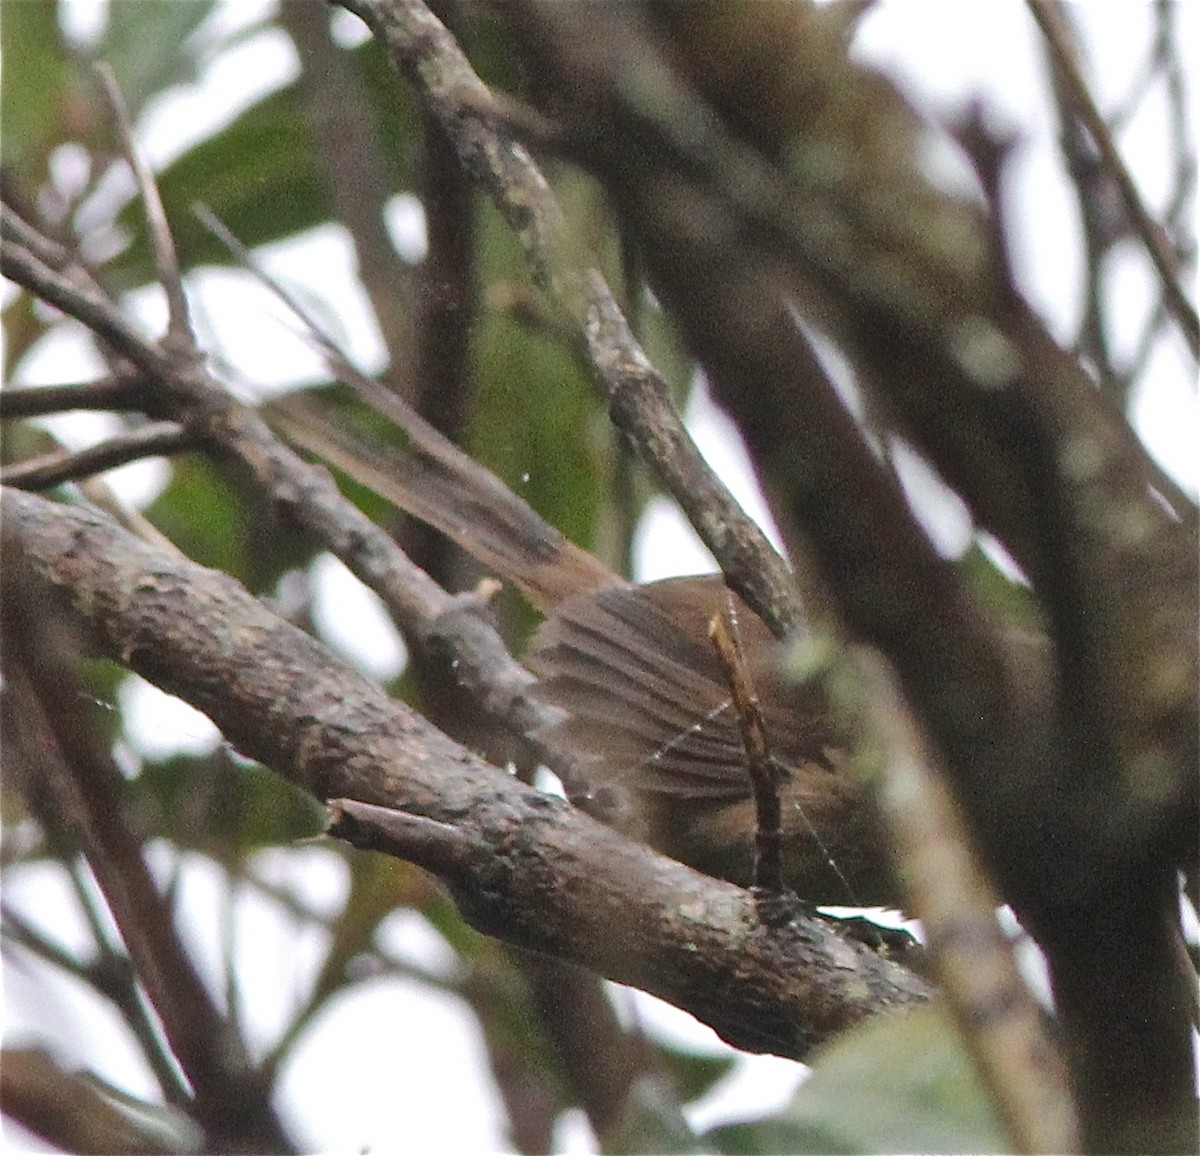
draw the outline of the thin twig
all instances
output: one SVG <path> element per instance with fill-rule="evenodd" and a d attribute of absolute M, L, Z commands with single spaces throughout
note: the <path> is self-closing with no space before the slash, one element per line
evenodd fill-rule
<path fill-rule="evenodd" d="M 0 202 L 0 235 L 29 249 L 32 254 L 49 267 L 62 271 L 73 268 L 78 264 L 75 255 L 66 247 L 46 236 L 27 222 L 14 207 L 6 202 Z"/>
<path fill-rule="evenodd" d="M 93 285 L 78 284 L 43 261 L 26 246 L 5 239 L 0 242 L 0 271 L 6 277 L 80 322 L 146 374 L 157 379 L 170 378 L 173 370 L 172 359 L 147 341 L 121 313 L 115 304 Z"/>
<path fill-rule="evenodd" d="M 1183 332 L 1194 358 L 1200 358 L 1200 318 L 1181 287 L 1177 260 L 1163 230 L 1147 211 L 1135 183 L 1083 78 L 1072 39 L 1056 0 L 1028 0 L 1030 11 L 1045 36 L 1063 80 L 1071 95 L 1074 113 L 1085 126 L 1120 192 L 1134 229 L 1148 252 L 1161 280 L 1166 303 Z"/>
<path fill-rule="evenodd" d="M 399 257 L 386 227 L 385 207 L 396 186 L 378 135 L 364 75 L 356 62 L 331 41 L 328 6 L 310 0 L 290 0 L 280 6 L 279 21 L 296 44 L 303 66 L 297 86 L 315 143 L 317 162 L 336 217 L 346 228 L 354 245 L 358 276 L 368 296 L 387 348 L 389 386 L 404 397 L 412 397 L 427 385 L 416 372 L 420 299 L 417 287 L 418 271 Z"/>
<path fill-rule="evenodd" d="M 207 205 L 197 202 L 192 205 L 193 213 L 208 230 L 228 249 L 232 256 L 279 298 L 304 326 L 309 340 L 325 360 L 330 373 L 353 386 L 368 403 L 377 406 L 387 405 L 389 391 L 356 368 L 339 346 L 298 299 L 278 278 L 274 277 L 256 257 Z"/>
<path fill-rule="evenodd" d="M 90 966 L 91 978 L 96 990 L 112 1002 L 126 1021 L 168 1102 L 185 1109 L 192 1104 L 193 1093 L 186 1082 L 179 1062 L 171 1052 L 170 1043 L 164 1033 L 162 1020 L 151 1004 L 145 985 L 139 983 L 134 962 L 121 945 L 111 942 L 112 916 L 97 889 L 100 881 L 81 858 L 77 858 L 67 867 L 67 873 L 97 950 L 97 958 Z"/>
<path fill-rule="evenodd" d="M 70 975 L 85 982 L 107 998 L 112 998 L 111 985 L 96 975 L 95 965 L 85 962 L 45 935 L 7 904 L 1 904 L 0 909 L 0 938 L 19 946 Z"/>
<path fill-rule="evenodd" d="M 94 66 L 101 81 L 117 127 L 123 151 L 132 171 L 138 190 L 154 254 L 157 277 L 167 297 L 168 311 L 168 326 L 161 348 L 172 355 L 180 357 L 197 357 L 198 350 L 170 228 L 153 173 L 136 145 L 127 107 L 112 69 L 103 61 Z"/>
<path fill-rule="evenodd" d="M 347 966 L 352 957 L 342 944 L 345 919 L 354 917 L 351 908 L 346 908 L 337 915 L 329 916 L 318 910 L 304 894 L 263 878 L 251 867 L 243 878 L 246 883 L 289 914 L 327 935 L 335 948 L 322 962 L 321 972 L 302 1006 L 294 1012 L 289 1022 L 262 1061 L 261 1067 L 269 1083 L 274 1084 L 276 1073 L 286 1061 L 293 1047 L 332 997 L 352 986 L 360 976 L 350 974 Z M 366 956 L 373 962 L 362 977 L 383 975 L 412 981 L 424 987 L 449 995 L 461 995 L 461 985 L 454 975 L 446 975 L 396 955 L 380 942 L 381 937 L 364 930 L 361 934 L 361 949 L 354 952 L 353 957 Z"/>
<path fill-rule="evenodd" d="M 634 339 L 609 288 L 587 257 L 580 259 L 578 238 L 569 234 L 551 188 L 525 149 L 496 127 L 513 109 L 498 104 L 444 25 L 419 0 L 339 0 L 370 26 L 399 69 L 420 88 L 429 109 L 455 144 L 462 164 L 488 193 L 522 243 L 535 283 L 564 311 L 589 354 L 594 376 L 604 393 L 614 420 L 683 508 L 729 578 L 730 584 L 779 636 L 787 633 L 800 618 L 795 591 L 787 565 L 705 462 L 669 400 L 663 379 Z"/>
<path fill-rule="evenodd" d="M 145 425 L 79 451 L 60 451 L 0 468 L 0 482 L 33 491 L 46 490 L 70 481 L 76 481 L 131 462 L 155 456 L 177 454 L 197 447 L 198 438 L 176 422 L 159 422 Z"/>
<path fill-rule="evenodd" d="M 0 419 L 26 418 L 79 410 L 98 411 L 145 411 L 147 377 L 135 374 L 118 374 L 93 382 L 44 386 L 28 386 L 0 391 Z"/>

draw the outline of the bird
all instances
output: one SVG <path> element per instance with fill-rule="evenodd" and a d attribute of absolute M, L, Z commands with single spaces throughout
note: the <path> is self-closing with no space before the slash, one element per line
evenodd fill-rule
<path fill-rule="evenodd" d="M 708 635 L 713 615 L 724 615 L 738 634 L 779 782 L 783 884 L 811 906 L 898 906 L 901 900 L 870 786 L 851 771 L 843 737 L 821 688 L 792 683 L 782 666 L 782 645 L 718 573 L 678 577 L 640 584 L 626 579 L 561 534 L 491 472 L 468 456 L 396 396 L 371 390 L 370 401 L 401 428 L 406 438 L 399 446 L 369 437 L 310 395 L 297 394 L 271 403 L 265 416 L 286 438 L 451 539 L 499 577 L 516 585 L 544 618 L 523 661 L 536 677 L 535 696 L 560 711 L 563 721 L 536 736 L 552 752 L 569 800 L 596 818 L 696 870 L 747 887 L 755 883 L 757 813 L 741 726 L 732 698 L 728 675 Z"/>

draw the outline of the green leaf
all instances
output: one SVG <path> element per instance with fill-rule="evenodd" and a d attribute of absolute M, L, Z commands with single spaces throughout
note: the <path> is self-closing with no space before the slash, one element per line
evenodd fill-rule
<path fill-rule="evenodd" d="M 600 503 L 601 463 L 594 437 L 594 420 L 600 409 L 570 353 L 506 321 L 497 319 L 494 327 L 485 322 L 480 338 L 483 383 L 471 430 L 472 455 L 489 466 L 565 535 L 587 548 L 595 535 L 595 517 Z"/>
<path fill-rule="evenodd" d="M 167 486 L 146 510 L 146 516 L 189 557 L 200 563 L 240 577 L 246 574 L 250 564 L 245 534 L 249 522 L 240 494 L 225 473 L 207 457 L 189 455 L 173 461 L 171 478 Z"/>
<path fill-rule="evenodd" d="M 220 130 L 185 152 L 158 174 L 159 189 L 171 223 L 183 270 L 200 265 L 227 265 L 234 262 L 225 247 L 202 226 L 190 209 L 197 201 L 210 207 L 246 246 L 252 248 L 290 237 L 328 221 L 332 215 L 325 175 L 297 82 L 265 96 Z M 372 40 L 352 52 L 363 73 L 381 146 L 380 153 L 390 165 L 389 181 L 398 192 L 404 190 L 421 128 L 414 102 L 404 100 L 379 48 Z M 135 240 L 115 265 L 119 287 L 128 290 L 154 278 L 153 260 L 138 204 L 131 204 L 121 211 L 119 221 Z"/>
<path fill-rule="evenodd" d="M 954 563 L 960 575 L 979 597 L 987 608 L 1006 621 L 1033 629 L 1040 629 L 1045 624 L 1036 599 L 1028 587 L 1007 577 L 976 542 Z"/>
<path fill-rule="evenodd" d="M 189 455 L 173 460 L 170 483 L 146 510 L 147 517 L 189 557 L 205 566 L 220 569 L 241 581 L 252 592 L 272 591 L 283 573 L 305 566 L 317 551 L 317 545 L 261 495 L 238 484 L 229 467 L 208 457 Z"/>
<path fill-rule="evenodd" d="M 59 30 L 57 5 L 50 0 L 28 0 L 22 3 L 4 5 L 3 18 L 0 22 L 0 55 L 3 61 L 3 99 L 0 103 L 0 134 L 4 140 L 4 167 L 18 172 L 27 188 L 36 188 L 44 180 L 46 159 L 53 147 L 64 139 L 63 116 L 71 102 L 75 71 Z"/>
<path fill-rule="evenodd" d="M 575 351 L 501 312 L 484 312 L 472 333 L 478 395 L 465 448 L 565 535 L 585 548 L 593 548 L 604 495 L 612 472 L 604 450 L 612 446 L 612 432 Z M 508 283 L 530 289 L 519 243 L 491 206 L 484 206 L 479 222 L 480 262 L 484 283 Z"/>
<path fill-rule="evenodd" d="M 626 1098 L 620 1121 L 605 1139 L 605 1151 L 609 1153 L 639 1153 L 684 1154 L 705 1152 L 710 1150 L 688 1125 L 680 1109 L 680 1102 L 667 1082 L 653 1075 L 643 1075 L 635 1080 Z"/>
<path fill-rule="evenodd" d="M 207 756 L 179 756 L 146 764 L 131 785 L 137 804 L 155 835 L 167 838 L 180 847 L 195 849 L 225 862 L 260 847 L 285 845 L 320 834 L 324 827 L 324 812 L 312 797 L 262 765 L 235 760 L 224 746 Z"/>
<path fill-rule="evenodd" d="M 987 1153 L 1007 1150 L 1008 1143 L 976 1077 L 953 1023 L 942 1005 L 929 1005 L 906 1013 L 874 1017 L 814 1054 L 811 1076 L 782 1114 L 756 1122 L 715 1129 L 705 1137 L 723 1153 Z"/>
<path fill-rule="evenodd" d="M 232 261 L 225 247 L 202 226 L 190 209 L 198 201 L 212 209 L 245 245 L 252 247 L 309 229 L 328 218 L 328 203 L 318 170 L 316 149 L 294 85 L 270 94 L 223 129 L 180 156 L 158 176 L 158 186 L 171 223 L 181 263 L 185 269 L 201 264 L 228 264 Z M 135 238 L 117 264 L 122 289 L 149 282 L 154 276 L 153 261 L 138 202 L 124 208 L 119 221 Z"/>
<path fill-rule="evenodd" d="M 704 1095 L 719 1081 L 728 1075 L 736 1062 L 735 1056 L 728 1054 L 712 1056 L 679 1051 L 663 1047 L 660 1051 L 660 1058 L 670 1073 L 681 1100 L 686 1103 L 693 1101 Z"/>
<path fill-rule="evenodd" d="M 189 0 L 188 4 L 173 0 L 111 0 L 106 28 L 95 50 L 96 59 L 104 61 L 112 68 L 133 120 L 151 99 L 170 87 L 195 82 L 199 74 L 199 48 L 192 36 L 215 8 L 213 0 Z"/>
<path fill-rule="evenodd" d="M 819 1124 L 808 1124 L 798 1121 L 782 1122 L 772 1117 L 759 1121 L 726 1125 L 712 1130 L 703 1137 L 709 1151 L 716 1151 L 725 1156 L 781 1156 L 785 1154 L 829 1154 L 854 1153 L 856 1149 L 838 1146 L 838 1140 Z"/>

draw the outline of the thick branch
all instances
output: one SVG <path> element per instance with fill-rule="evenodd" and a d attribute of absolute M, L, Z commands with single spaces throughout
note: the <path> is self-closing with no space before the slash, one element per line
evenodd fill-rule
<path fill-rule="evenodd" d="M 689 870 L 603 827 L 568 805 L 532 790 L 462 749 L 341 663 L 307 635 L 274 616 L 227 576 L 159 555 L 100 517 L 17 491 L 3 491 L 5 549 L 19 551 L 66 594 L 96 634 L 99 648 L 210 715 L 234 744 L 322 798 L 361 800 L 398 811 L 427 831 L 453 831 L 448 852 L 429 837 L 424 858 L 442 871 L 468 918 L 492 935 L 572 961 L 661 996 L 703 1018 L 737 1047 L 801 1058 L 817 1042 L 875 1011 L 929 999 L 929 988 L 904 969 L 843 938 L 820 920 L 801 919 L 775 933 L 759 924 L 748 893 Z"/>

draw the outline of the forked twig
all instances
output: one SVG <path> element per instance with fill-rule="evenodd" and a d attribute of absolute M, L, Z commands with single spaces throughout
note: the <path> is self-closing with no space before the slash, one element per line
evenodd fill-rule
<path fill-rule="evenodd" d="M 1180 283 L 1178 262 L 1168 243 L 1164 232 L 1145 207 L 1136 185 L 1083 78 L 1070 34 L 1058 5 L 1050 0 L 1029 0 L 1029 7 L 1046 40 L 1055 64 L 1071 98 L 1074 114 L 1085 127 L 1120 193 L 1134 230 L 1146 249 L 1162 282 L 1164 301 L 1182 330 L 1194 359 L 1200 357 L 1200 322 L 1195 307 L 1188 301 Z"/>

